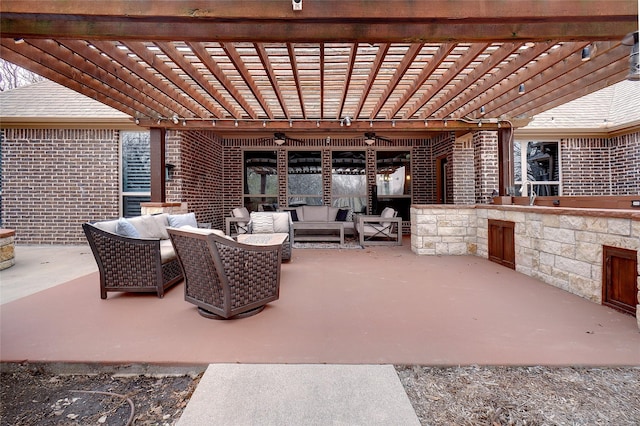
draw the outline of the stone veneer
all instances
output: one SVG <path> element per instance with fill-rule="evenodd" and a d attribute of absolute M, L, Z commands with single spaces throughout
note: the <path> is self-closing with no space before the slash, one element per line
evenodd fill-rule
<path fill-rule="evenodd" d="M 515 223 L 515 262 L 517 271 L 536 278 L 544 282 L 598 303 L 602 303 L 602 271 L 603 245 L 635 250 L 638 254 L 638 265 L 640 275 L 640 212 L 624 210 L 605 210 L 535 207 L 506 205 L 502 206 L 480 205 L 414 205 L 411 209 L 411 248 L 417 255 L 473 255 L 488 258 L 488 219 L 510 221 Z M 640 276 L 637 281 L 639 303 L 635 314 L 640 328 Z"/>

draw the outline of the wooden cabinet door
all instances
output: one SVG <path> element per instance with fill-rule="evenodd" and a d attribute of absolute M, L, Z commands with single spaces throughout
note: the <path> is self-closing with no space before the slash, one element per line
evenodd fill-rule
<path fill-rule="evenodd" d="M 603 304 L 605 305 L 632 315 L 636 315 L 636 304 L 638 304 L 637 296 L 638 292 L 637 287 L 637 252 L 633 250 L 604 246 L 603 249 Z"/>
<path fill-rule="evenodd" d="M 497 220 L 488 220 L 488 254 L 489 260 L 501 264 L 515 270 L 515 247 L 514 230 L 515 224 L 512 222 Z"/>

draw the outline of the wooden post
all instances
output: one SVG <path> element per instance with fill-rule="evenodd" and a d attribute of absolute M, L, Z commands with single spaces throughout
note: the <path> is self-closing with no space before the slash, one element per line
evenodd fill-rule
<path fill-rule="evenodd" d="M 513 136 L 513 129 L 509 128 L 505 129 L 503 128 L 498 131 L 498 165 L 499 169 L 498 173 L 499 177 L 499 195 L 503 196 L 508 195 L 515 195 L 513 194 L 508 194 L 508 188 L 513 186 Z"/>
<path fill-rule="evenodd" d="M 165 154 L 165 128 L 150 128 L 150 156 L 151 178 L 151 202 L 157 202 L 164 203 L 166 200 L 166 189 Z"/>

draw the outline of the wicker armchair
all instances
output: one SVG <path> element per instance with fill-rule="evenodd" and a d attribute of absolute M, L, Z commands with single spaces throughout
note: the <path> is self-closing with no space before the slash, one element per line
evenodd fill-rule
<path fill-rule="evenodd" d="M 182 280 L 183 276 L 177 257 L 171 253 L 172 249 L 168 246 L 164 256 L 161 253 L 161 241 L 157 239 L 145 239 L 125 237 L 100 229 L 91 223 L 84 223 L 83 229 L 97 263 L 100 275 L 100 292 L 102 300 L 107 298 L 107 292 L 155 292 L 160 298 L 164 297 L 165 290 Z M 164 240 L 163 244 L 169 244 L 169 240 Z"/>
<path fill-rule="evenodd" d="M 225 236 L 204 230 L 185 230 L 170 228 L 169 233 L 185 276 L 185 300 L 196 305 L 200 314 L 206 318 L 219 319 L 234 319 L 247 317 L 258 313 L 263 310 L 266 304 L 279 298 L 279 290 L 282 254 L 282 245 L 261 246 L 239 243 Z"/>

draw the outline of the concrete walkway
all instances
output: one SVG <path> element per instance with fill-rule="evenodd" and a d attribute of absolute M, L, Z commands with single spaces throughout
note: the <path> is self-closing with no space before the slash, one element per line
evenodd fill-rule
<path fill-rule="evenodd" d="M 89 245 L 70 246 L 48 245 L 16 245 L 15 250 L 15 265 L 7 269 L 0 271 L 0 304 L 4 304 L 72 280 L 97 271 L 97 267 Z"/>
<path fill-rule="evenodd" d="M 284 426 L 310 425 L 364 425 L 373 426 L 399 425 L 408 426 L 420 424 L 393 366 L 389 365 L 267 365 L 245 364 L 215 364 L 208 367 L 179 421 L 177 426 L 242 425 Z"/>

